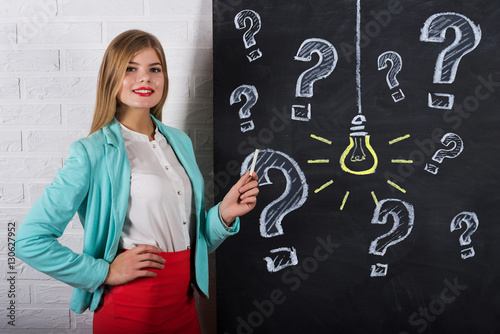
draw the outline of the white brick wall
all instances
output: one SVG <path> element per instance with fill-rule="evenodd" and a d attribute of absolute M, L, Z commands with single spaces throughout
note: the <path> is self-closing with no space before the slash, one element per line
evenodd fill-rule
<path fill-rule="evenodd" d="M 88 134 L 92 117 L 97 74 L 104 51 L 110 41 L 122 31 L 135 28 L 149 31 L 157 36 L 165 48 L 171 88 L 164 111 L 164 122 L 187 132 L 193 140 L 200 166 L 207 180 L 211 178 L 213 153 L 212 148 L 212 18 L 211 1 L 205 0 L 0 0 L 0 333 L 91 333 L 92 313 L 79 315 L 69 311 L 71 288 L 35 270 L 18 260 L 15 266 L 16 278 L 15 298 L 8 297 L 9 284 L 7 239 L 9 224 L 19 225 L 29 209 L 62 166 L 71 142 Z M 215 313 L 214 272 L 211 276 L 212 300 L 198 303 L 203 333 L 215 333 Z M 82 250 L 82 229 L 77 219 L 73 218 L 60 242 L 77 251 Z M 16 312 L 16 327 L 8 325 L 7 308 L 15 300 Z M 207 184 L 208 192 L 214 185 Z M 209 206 L 214 201 L 208 196 Z"/>

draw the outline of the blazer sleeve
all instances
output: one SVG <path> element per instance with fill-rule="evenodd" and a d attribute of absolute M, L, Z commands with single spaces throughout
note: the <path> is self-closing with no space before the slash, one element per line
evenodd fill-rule
<path fill-rule="evenodd" d="M 103 283 L 107 276 L 109 268 L 109 263 L 102 259 L 97 259 L 87 254 L 77 254 L 67 247 L 60 244 L 57 239 L 63 234 L 65 228 L 82 204 L 86 202 L 91 178 L 90 160 L 83 144 L 77 141 L 70 146 L 69 157 L 65 160 L 64 167 L 60 169 L 50 185 L 46 187 L 43 194 L 34 204 L 20 225 L 16 234 L 16 256 L 32 267 L 52 277 L 77 288 L 93 292 Z"/>
<path fill-rule="evenodd" d="M 220 203 L 219 203 L 210 209 L 207 214 L 205 235 L 207 240 L 208 252 L 211 253 L 228 237 L 233 235 L 239 232 L 240 224 L 240 220 L 237 216 L 232 226 L 229 230 L 220 219 L 219 210 Z"/>

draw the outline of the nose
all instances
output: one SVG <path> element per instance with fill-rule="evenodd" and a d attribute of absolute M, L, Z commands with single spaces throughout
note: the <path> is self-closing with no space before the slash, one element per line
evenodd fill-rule
<path fill-rule="evenodd" d="M 141 82 L 150 82 L 151 77 L 149 71 L 142 71 L 139 73 L 138 80 Z"/>

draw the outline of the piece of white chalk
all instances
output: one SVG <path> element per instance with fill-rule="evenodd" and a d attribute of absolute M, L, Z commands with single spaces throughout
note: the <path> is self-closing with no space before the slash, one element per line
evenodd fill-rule
<path fill-rule="evenodd" d="M 255 167 L 257 158 L 259 151 L 259 149 L 256 149 L 254 153 L 254 155 L 251 167 L 249 176 L 252 177 Z"/>

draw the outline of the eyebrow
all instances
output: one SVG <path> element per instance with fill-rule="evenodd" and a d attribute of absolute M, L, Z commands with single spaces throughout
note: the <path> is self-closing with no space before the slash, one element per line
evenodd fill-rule
<path fill-rule="evenodd" d="M 161 67 L 161 63 L 158 62 L 156 63 L 149 64 L 149 66 L 155 66 L 160 65 Z M 129 62 L 129 64 L 137 65 L 141 65 L 139 63 L 133 62 Z"/>

